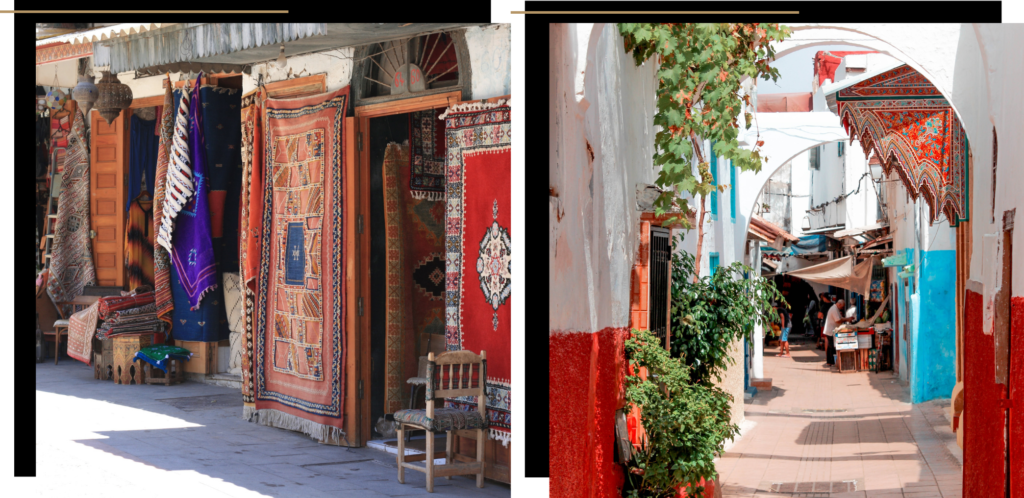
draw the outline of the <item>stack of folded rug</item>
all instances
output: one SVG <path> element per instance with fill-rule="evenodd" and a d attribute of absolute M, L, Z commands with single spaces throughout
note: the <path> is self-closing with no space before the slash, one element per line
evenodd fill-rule
<path fill-rule="evenodd" d="M 155 302 L 155 293 L 151 291 L 140 293 L 135 295 L 113 296 L 103 297 L 99 299 L 99 318 L 105 320 L 110 319 L 115 312 L 127 310 L 144 306 Z"/>
<path fill-rule="evenodd" d="M 138 307 L 119 310 L 111 312 L 97 332 L 97 338 L 106 339 L 116 335 L 120 335 L 129 333 L 164 332 L 165 322 L 158 319 L 156 304 L 151 299 L 149 304 Z"/>
<path fill-rule="evenodd" d="M 167 373 L 167 364 L 171 359 L 186 360 L 190 360 L 192 353 L 184 348 L 161 344 L 142 348 L 136 353 L 132 361 L 142 360 Z"/>

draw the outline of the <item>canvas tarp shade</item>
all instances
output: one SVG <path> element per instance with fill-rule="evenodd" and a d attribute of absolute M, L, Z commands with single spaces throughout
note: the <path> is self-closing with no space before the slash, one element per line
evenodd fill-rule
<path fill-rule="evenodd" d="M 854 265 L 852 255 L 790 272 L 784 272 L 784 274 L 821 284 L 843 288 L 862 295 L 869 295 L 872 268 L 876 258 L 871 257 L 858 264 Z"/>

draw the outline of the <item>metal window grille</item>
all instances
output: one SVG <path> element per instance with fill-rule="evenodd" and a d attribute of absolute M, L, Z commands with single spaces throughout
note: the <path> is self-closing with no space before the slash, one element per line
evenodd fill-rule
<path fill-rule="evenodd" d="M 649 300 L 649 330 L 658 337 L 661 342 L 667 346 L 667 317 L 668 309 L 669 265 L 671 258 L 670 233 L 668 229 L 657 227 L 651 227 L 650 231 Z"/>

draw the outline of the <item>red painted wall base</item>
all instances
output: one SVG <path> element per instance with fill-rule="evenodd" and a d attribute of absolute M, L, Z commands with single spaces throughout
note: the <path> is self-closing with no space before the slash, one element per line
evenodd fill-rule
<path fill-rule="evenodd" d="M 628 331 L 623 328 L 607 328 L 595 333 L 555 332 L 549 336 L 550 368 L 549 398 L 550 402 L 550 474 L 549 492 L 551 497 L 619 497 L 624 478 L 621 468 L 614 461 L 614 413 L 621 405 L 623 397 L 624 355 L 624 337 Z"/>
<path fill-rule="evenodd" d="M 964 400 L 963 497 L 984 496 L 1002 497 L 1005 480 L 1003 455 L 1005 451 L 1004 434 L 1005 419 L 1003 411 L 998 409 L 1004 396 L 1004 386 L 995 383 L 995 374 L 993 337 L 983 333 L 983 300 L 980 294 L 967 290 L 965 295 L 964 336 Z"/>

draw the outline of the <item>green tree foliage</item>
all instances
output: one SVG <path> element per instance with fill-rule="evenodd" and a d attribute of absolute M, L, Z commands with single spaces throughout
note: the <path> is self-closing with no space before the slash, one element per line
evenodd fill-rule
<path fill-rule="evenodd" d="M 714 458 L 721 455 L 725 440 L 735 437 L 739 430 L 738 425 L 730 423 L 730 404 L 733 400 L 732 396 L 716 386 L 690 383 L 691 371 L 680 358 L 672 358 L 655 336 L 648 331 L 634 330 L 625 343 L 626 354 L 633 371 L 638 373 L 641 366 L 647 369 L 647 380 L 635 375 L 627 376 L 626 399 L 630 406 L 642 407 L 643 423 L 647 438 L 640 450 L 635 452 L 631 461 L 627 466 L 627 481 L 623 491 L 625 497 L 676 497 L 676 487 L 690 483 L 687 493 L 690 497 L 703 496 L 704 486 L 695 486 L 701 479 L 710 480 L 715 476 Z"/>
<path fill-rule="evenodd" d="M 683 359 L 690 369 L 692 383 L 711 385 L 713 376 L 720 383 L 723 372 L 735 361 L 728 354 L 730 344 L 736 339 L 743 338 L 749 341 L 755 324 L 767 327 L 779 321 L 779 313 L 772 308 L 772 301 L 785 302 L 782 295 L 771 280 L 751 275 L 752 269 L 738 262 L 718 268 L 713 275 L 695 279 L 690 277 L 697 273 L 694 262 L 694 256 L 684 251 L 673 251 L 671 305 L 672 355 Z M 673 245 L 683 242 L 680 235 Z"/>
<path fill-rule="evenodd" d="M 740 148 L 738 140 L 742 102 L 751 107 L 750 95 L 739 95 L 741 81 L 746 77 L 776 81 L 779 71 L 768 64 L 776 55 L 771 43 L 790 37 L 790 29 L 776 24 L 721 24 L 687 23 L 683 24 L 621 23 L 619 28 L 627 52 L 631 52 L 638 66 L 656 55 L 660 65 L 658 71 L 657 110 L 653 123 L 661 127 L 655 138 L 654 164 L 662 167 L 656 184 L 665 190 L 656 202 L 656 213 L 660 215 L 678 206 L 684 213 L 689 211 L 683 192 L 706 198 L 716 187 L 711 184 L 712 177 L 699 145 L 704 138 L 714 141 L 714 154 L 730 161 L 742 170 L 760 171 L 762 158 L 758 149 L 764 142 L 758 141 L 752 150 Z M 743 117 L 743 127 L 750 129 L 753 117 L 748 111 Z M 695 151 L 698 162 L 699 182 L 691 169 Z M 719 190 L 724 191 L 729 185 L 720 185 Z"/>

